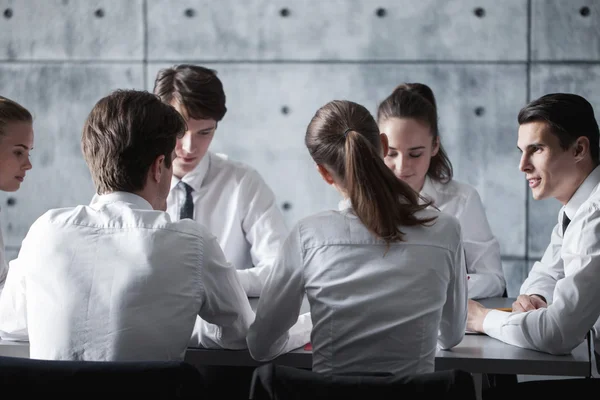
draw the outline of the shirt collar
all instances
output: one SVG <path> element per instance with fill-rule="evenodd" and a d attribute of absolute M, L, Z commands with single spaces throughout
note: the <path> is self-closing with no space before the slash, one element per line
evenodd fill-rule
<path fill-rule="evenodd" d="M 340 200 L 338 204 L 338 209 L 339 211 L 343 211 L 347 210 L 352 209 L 352 206 L 351 201 L 349 198 L 345 198 L 341 200 Z"/>
<path fill-rule="evenodd" d="M 594 189 L 600 182 L 600 166 L 597 166 L 588 176 L 576 191 L 567 204 L 563 207 L 563 211 L 569 219 L 573 219 L 574 216 L 579 208 L 589 197 Z"/>
<path fill-rule="evenodd" d="M 424 184 L 421 190 L 420 195 L 425 198 L 435 200 L 436 196 L 437 190 L 435 183 L 427 174 L 425 177 Z"/>
<path fill-rule="evenodd" d="M 121 202 L 128 203 L 132 205 L 134 209 L 149 210 L 153 210 L 153 208 L 149 202 L 140 196 L 129 192 L 118 191 L 102 195 L 94 195 L 89 205 L 95 208 L 108 204 L 117 202 Z"/>
<path fill-rule="evenodd" d="M 211 152 L 207 151 L 203 158 L 193 170 L 185 175 L 181 180 L 173 175 L 171 182 L 171 191 L 181 181 L 183 181 L 192 187 L 196 191 L 200 189 L 203 181 L 209 169 L 210 163 L 210 159 L 212 156 Z"/>

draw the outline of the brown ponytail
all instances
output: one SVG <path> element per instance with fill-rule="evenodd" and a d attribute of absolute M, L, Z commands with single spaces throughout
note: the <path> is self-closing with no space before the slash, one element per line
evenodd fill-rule
<path fill-rule="evenodd" d="M 435 217 L 420 220 L 415 214 L 431 205 L 430 201 L 422 198 L 404 182 L 397 179 L 384 163 L 381 154 L 381 144 L 377 124 L 367 109 L 361 105 L 348 101 L 332 101 L 319 109 L 308 126 L 305 138 L 306 145 L 314 161 L 325 166 L 340 179 L 353 207 L 354 212 L 370 232 L 389 243 L 403 240 L 404 233 L 400 230 L 400 226 L 424 225 L 435 220 Z"/>

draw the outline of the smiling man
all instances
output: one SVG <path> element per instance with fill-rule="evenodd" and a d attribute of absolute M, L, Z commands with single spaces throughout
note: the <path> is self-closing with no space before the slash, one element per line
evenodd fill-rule
<path fill-rule="evenodd" d="M 227 258 L 238 269 L 238 276 L 248 296 L 255 297 L 259 296 L 281 243 L 288 233 L 282 213 L 276 203 L 274 194 L 256 170 L 242 163 L 233 161 L 224 156 L 210 152 L 209 148 L 218 125 L 227 111 L 223 86 L 215 71 L 201 66 L 185 64 L 159 70 L 155 82 L 154 91 L 163 101 L 175 107 L 186 120 L 187 130 L 184 136 L 177 141 L 171 190 L 167 201 L 169 214 L 175 219 L 191 218 L 205 225 L 217 238 Z"/>
<path fill-rule="evenodd" d="M 484 333 L 510 344 L 553 354 L 565 354 L 570 352 L 584 340 L 587 333 L 594 327 L 596 349 L 600 349 L 600 249 L 600 191 L 599 130 L 591 104 L 579 95 L 556 93 L 546 95 L 525 106 L 518 115 L 519 128 L 517 145 L 522 153 L 519 168 L 524 172 L 534 199 L 555 198 L 563 204 L 558 215 L 558 223 L 553 229 L 549 245 L 541 260 L 535 263 L 523 285 L 511 313 L 488 309 L 471 300 L 469 304 L 468 329 Z"/>

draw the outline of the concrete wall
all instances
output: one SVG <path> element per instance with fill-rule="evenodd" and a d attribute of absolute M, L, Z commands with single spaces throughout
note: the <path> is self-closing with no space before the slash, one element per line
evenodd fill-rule
<path fill-rule="evenodd" d="M 516 294 L 533 261 L 542 255 L 560 205 L 554 200 L 533 202 L 522 173 L 518 169 L 519 152 L 516 147 L 517 111 L 529 100 L 549 92 L 564 91 L 585 95 L 597 109 L 600 105 L 600 1 L 596 0 L 270 0 L 0 0 L 0 94 L 21 102 L 34 112 L 36 140 L 32 158 L 34 168 L 18 193 L 0 193 L 2 224 L 10 257 L 14 257 L 31 223 L 47 209 L 89 202 L 94 190 L 80 151 L 80 136 L 84 119 L 96 101 L 116 88 L 152 88 L 155 74 L 162 67 L 183 62 L 193 62 L 216 69 L 224 82 L 229 110 L 216 135 L 212 148 L 256 167 L 273 188 L 290 226 L 300 217 L 337 205 L 338 196 L 320 180 L 302 143 L 305 128 L 317 108 L 333 99 L 349 99 L 363 104 L 375 113 L 377 104 L 400 82 L 417 81 L 430 84 L 438 99 L 442 140 L 455 167 L 456 178 L 474 185 L 481 193 L 493 231 L 500 240 L 510 296 Z"/>

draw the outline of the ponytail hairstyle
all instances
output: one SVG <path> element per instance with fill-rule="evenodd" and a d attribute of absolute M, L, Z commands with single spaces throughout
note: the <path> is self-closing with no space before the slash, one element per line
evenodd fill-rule
<path fill-rule="evenodd" d="M 337 100 L 328 103 L 318 110 L 308 126 L 305 138 L 306 147 L 315 162 L 323 166 L 339 180 L 350 200 L 355 214 L 370 232 L 387 243 L 403 240 L 404 233 L 400 230 L 400 226 L 424 225 L 435 220 L 436 217 L 420 219 L 414 214 L 432 205 L 430 201 L 421 197 L 407 184 L 396 177 L 383 161 L 380 134 L 376 121 L 365 107 L 354 102 Z"/>
<path fill-rule="evenodd" d="M 427 174 L 433 180 L 443 183 L 449 182 L 453 176 L 453 167 L 445 151 L 439 138 L 438 120 L 436 100 L 432 91 L 429 86 L 421 83 L 403 83 L 395 88 L 393 92 L 379 105 L 377 114 L 378 124 L 382 123 L 390 118 L 410 118 L 415 119 L 428 125 L 434 140 L 438 140 L 439 149 L 436 155 L 431 158 Z"/>
<path fill-rule="evenodd" d="M 0 140 L 6 133 L 4 130 L 5 126 L 10 123 L 17 122 L 32 123 L 33 119 L 31 113 L 25 108 L 16 102 L 7 98 L 0 96 Z"/>

